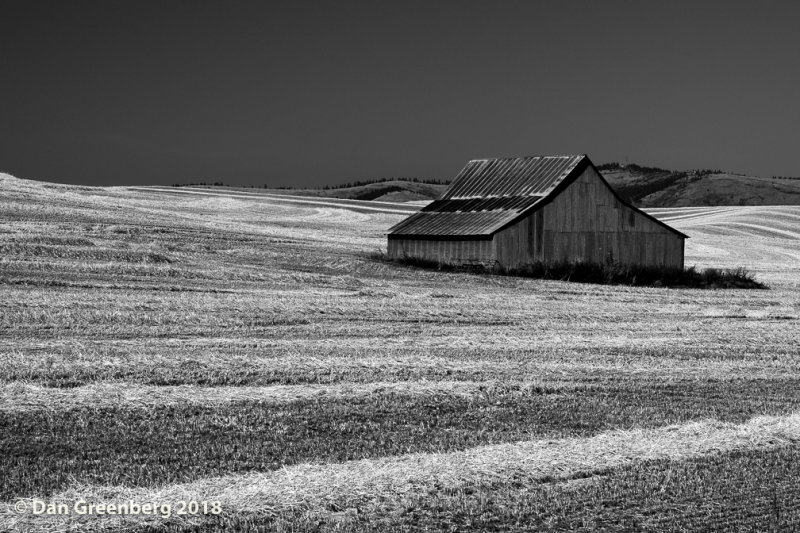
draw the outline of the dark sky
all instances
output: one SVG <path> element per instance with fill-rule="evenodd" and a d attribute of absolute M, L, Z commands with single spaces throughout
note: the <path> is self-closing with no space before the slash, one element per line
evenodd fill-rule
<path fill-rule="evenodd" d="M 378 177 L 453 177 L 469 158 L 560 153 L 588 153 L 596 163 L 622 160 L 677 169 L 720 168 L 756 175 L 800 175 L 800 3 L 795 2 L 429 1 L 246 2 L 73 0 L 52 2 L 0 0 L 0 170 L 25 178 L 85 184 L 166 184 L 195 181 L 223 181 L 231 184 L 318 185 Z"/>

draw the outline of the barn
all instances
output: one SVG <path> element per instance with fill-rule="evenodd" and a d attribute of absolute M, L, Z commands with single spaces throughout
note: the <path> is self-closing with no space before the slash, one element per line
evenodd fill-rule
<path fill-rule="evenodd" d="M 456 265 L 471 264 L 517 269 L 536 263 L 550 264 L 576 261 L 599 263 L 611 262 L 632 266 L 683 268 L 685 235 L 628 203 L 618 196 L 585 154 L 471 160 L 462 170 L 442 197 L 391 228 L 388 234 L 388 255 L 393 258 L 409 258 Z"/>

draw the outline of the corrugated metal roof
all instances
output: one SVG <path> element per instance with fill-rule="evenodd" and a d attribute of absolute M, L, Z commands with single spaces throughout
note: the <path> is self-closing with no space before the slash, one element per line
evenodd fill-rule
<path fill-rule="evenodd" d="M 519 196 L 545 195 L 552 191 L 578 164 L 586 156 L 580 155 L 568 155 L 564 156 L 541 156 L 514 158 L 471 160 L 456 178 L 450 189 L 443 195 L 442 199 L 456 199 Z"/>
<path fill-rule="evenodd" d="M 427 205 L 420 211 L 449 212 L 491 211 L 503 209 L 517 211 L 524 210 L 540 200 L 542 196 L 514 196 L 510 197 L 496 197 L 465 199 L 456 199 L 440 200 Z"/>
<path fill-rule="evenodd" d="M 390 236 L 486 236 L 490 235 L 542 200 L 573 171 L 585 156 L 573 156 L 541 156 L 517 158 L 472 160 L 466 165 L 440 200 L 431 203 L 421 211 L 389 229 Z"/>
<path fill-rule="evenodd" d="M 389 233 L 396 236 L 485 236 L 490 235 L 518 216 L 518 211 L 502 210 L 494 211 L 464 212 L 420 212 L 408 218 L 392 228 Z"/>

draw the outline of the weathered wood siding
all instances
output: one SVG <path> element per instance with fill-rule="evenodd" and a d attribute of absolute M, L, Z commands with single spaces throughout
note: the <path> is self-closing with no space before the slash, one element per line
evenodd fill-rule
<path fill-rule="evenodd" d="M 491 239 L 452 240 L 388 239 L 388 257 L 395 259 L 408 257 L 448 264 L 489 264 L 493 262 L 493 243 Z"/>
<path fill-rule="evenodd" d="M 603 262 L 610 258 L 621 264 L 655 266 L 683 267 L 684 239 L 670 231 L 641 213 L 618 201 L 609 188 L 592 168 L 588 167 L 578 178 L 549 203 L 530 216 L 494 235 L 493 250 L 496 261 L 505 267 L 516 268 L 538 261 L 549 262 L 576 261 Z"/>

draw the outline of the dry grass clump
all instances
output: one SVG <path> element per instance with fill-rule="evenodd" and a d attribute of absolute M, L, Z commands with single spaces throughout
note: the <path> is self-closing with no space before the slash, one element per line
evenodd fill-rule
<path fill-rule="evenodd" d="M 741 266 L 726 269 L 710 268 L 699 270 L 695 267 L 684 268 L 649 267 L 619 264 L 614 262 L 604 263 L 596 263 L 580 261 L 547 263 L 539 262 L 520 268 L 508 268 L 498 265 L 493 266 L 452 264 L 410 257 L 392 259 L 392 262 L 414 267 L 459 272 L 524 277 L 540 279 L 614 285 L 722 289 L 767 289 L 766 285 L 756 280 L 753 273 Z M 383 252 L 369 255 L 374 260 L 389 261 Z"/>
<path fill-rule="evenodd" d="M 238 386 L 205 387 L 189 385 L 169 386 L 156 386 L 117 382 L 99 383 L 71 388 L 52 388 L 16 381 L 9 383 L 0 383 L 0 412 L 19 413 L 42 411 L 59 411 L 77 409 L 146 409 L 164 407 L 172 405 L 207 406 L 249 402 L 281 404 L 300 401 L 322 401 L 347 399 L 354 400 L 376 394 L 390 395 L 394 394 L 426 396 L 441 401 L 448 401 L 448 396 L 470 397 L 495 393 L 496 387 L 482 383 L 463 381 L 450 382 L 442 381 L 350 383 L 332 385 L 277 385 L 264 387 Z M 522 393 L 533 386 L 524 384 L 515 388 Z"/>
<path fill-rule="evenodd" d="M 238 528 L 243 531 L 349 531 L 353 532 L 490 531 L 646 531 L 655 533 L 697 531 L 796 531 L 800 523 L 800 447 L 786 446 L 770 449 L 738 450 L 677 461 L 667 459 L 635 463 L 566 481 L 525 485 L 512 481 L 482 487 L 436 492 L 348 510 L 319 513 L 297 513 L 268 521 L 255 514 L 238 515 L 208 522 L 198 529 L 177 528 L 173 531 L 213 533 Z"/>
<path fill-rule="evenodd" d="M 48 235 L 37 235 L 33 236 L 18 236 L 12 237 L 8 242 L 12 244 L 28 244 L 39 245 L 60 246 L 83 247 L 88 247 L 95 246 L 95 243 L 91 240 L 79 237 L 63 237 Z"/>
<path fill-rule="evenodd" d="M 119 250 L 98 248 L 93 244 L 80 246 L 68 245 L 28 244 L 30 243 L 20 244 L 15 243 L 5 244 L 0 243 L 0 253 L 8 257 L 25 257 L 71 259 L 85 261 L 108 261 L 134 263 L 172 263 L 173 259 L 161 253 L 142 251 Z"/>

